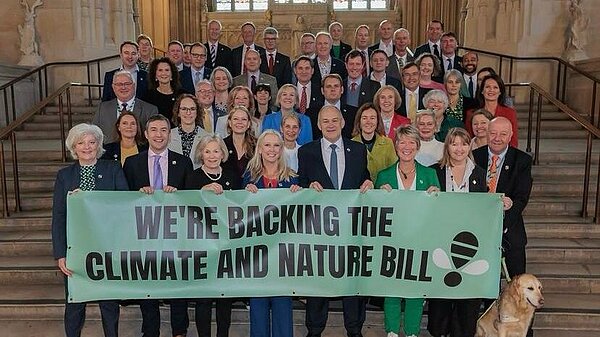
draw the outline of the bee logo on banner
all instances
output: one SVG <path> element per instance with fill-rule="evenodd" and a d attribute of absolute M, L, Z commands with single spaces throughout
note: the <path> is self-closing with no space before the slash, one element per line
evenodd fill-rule
<path fill-rule="evenodd" d="M 474 234 L 464 231 L 459 233 L 454 237 L 450 247 L 450 258 L 444 249 L 440 248 L 436 248 L 433 252 L 433 262 L 438 267 L 447 270 L 451 270 L 444 276 L 444 283 L 449 287 L 457 287 L 462 281 L 462 273 L 473 275 L 481 275 L 487 272 L 489 268 L 489 263 L 485 260 L 478 260 L 472 261 L 476 255 L 479 247 L 478 241 Z"/>

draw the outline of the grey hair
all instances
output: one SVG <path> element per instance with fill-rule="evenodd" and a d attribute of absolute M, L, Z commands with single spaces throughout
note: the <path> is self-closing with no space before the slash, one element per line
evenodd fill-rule
<path fill-rule="evenodd" d="M 208 85 L 212 88 L 213 85 L 211 81 L 207 79 L 203 79 L 199 81 L 198 81 L 195 86 L 195 90 L 198 91 L 198 89 L 200 86 L 200 85 L 204 84 Z"/>
<path fill-rule="evenodd" d="M 263 38 L 264 36 L 264 35 L 269 34 L 275 35 L 278 39 L 279 35 L 279 34 L 277 29 L 273 27 L 266 27 L 263 31 Z"/>
<path fill-rule="evenodd" d="M 129 78 L 134 84 L 134 85 L 136 84 L 131 73 L 129 71 L 123 70 L 119 70 L 115 72 L 113 76 L 113 82 L 115 81 L 118 76 L 125 76 Z"/>
<path fill-rule="evenodd" d="M 446 83 L 450 77 L 454 76 L 456 78 L 460 80 L 463 78 L 462 73 L 459 71 L 455 69 L 450 69 L 452 70 L 447 70 L 444 76 L 444 83 Z M 461 80 L 461 85 L 462 85 L 462 81 Z"/>
<path fill-rule="evenodd" d="M 81 139 L 87 135 L 93 135 L 97 142 L 97 146 L 96 159 L 101 157 L 105 151 L 102 146 L 103 142 L 104 136 L 101 130 L 98 126 L 91 124 L 81 123 L 74 126 L 70 129 L 66 139 L 65 144 L 70 153 L 72 158 L 77 160 L 78 157 L 75 151 L 75 146 Z"/>
<path fill-rule="evenodd" d="M 437 123 L 435 113 L 433 110 L 429 109 L 424 109 L 426 110 L 418 110 L 416 115 L 414 123 L 413 123 L 416 128 L 418 124 L 418 123 L 421 118 L 425 116 L 429 116 L 433 119 L 436 130 L 438 128 Z"/>
<path fill-rule="evenodd" d="M 231 87 L 233 84 L 233 78 L 231 74 L 228 69 L 222 66 L 218 66 L 212 70 L 210 77 L 210 80 L 214 89 L 214 76 L 217 71 L 223 71 L 226 75 L 229 83 L 229 87 Z"/>
<path fill-rule="evenodd" d="M 447 96 L 445 92 L 441 90 L 436 89 L 428 92 L 424 96 L 422 101 L 424 106 L 427 106 L 427 102 L 431 100 L 435 100 L 440 101 L 444 104 L 444 108 L 443 111 L 447 109 L 449 105 L 449 101 Z"/>
<path fill-rule="evenodd" d="M 220 136 L 215 134 L 208 134 L 210 135 L 203 136 L 200 140 L 198 144 L 194 155 L 194 159 L 198 164 L 203 165 L 203 160 L 202 155 L 204 150 L 210 142 L 216 142 L 219 146 L 219 147 L 222 152 L 223 156 L 222 163 L 228 161 L 229 152 L 224 142 Z"/>

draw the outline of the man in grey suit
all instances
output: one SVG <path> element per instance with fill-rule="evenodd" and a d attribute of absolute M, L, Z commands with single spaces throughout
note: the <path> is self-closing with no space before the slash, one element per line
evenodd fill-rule
<path fill-rule="evenodd" d="M 116 96 L 114 99 L 100 103 L 92 121 L 92 123 L 100 127 L 104 135 L 104 143 L 114 142 L 118 140 L 115 123 L 119 115 L 124 112 L 130 112 L 136 116 L 139 125 L 143 127 L 150 116 L 158 114 L 158 110 L 156 106 L 145 102 L 135 97 L 135 82 L 131 74 L 127 71 L 122 70 L 115 72 L 113 77 L 112 88 Z"/>
<path fill-rule="evenodd" d="M 394 46 L 394 52 L 388 59 L 389 63 L 386 69 L 386 73 L 388 76 L 400 79 L 402 78 L 401 74 L 401 70 L 404 65 L 414 60 L 413 54 L 409 47 L 411 41 L 410 32 L 404 28 L 400 28 L 395 31 L 393 36 Z"/>
<path fill-rule="evenodd" d="M 233 85 L 236 86 L 240 85 L 242 86 L 246 86 L 253 91 L 258 83 L 270 84 L 272 94 L 274 95 L 278 92 L 278 88 L 276 78 L 270 75 L 260 72 L 261 57 L 258 51 L 250 49 L 246 51 L 244 59 L 244 66 L 246 70 L 246 73 L 235 77 L 233 80 Z"/>

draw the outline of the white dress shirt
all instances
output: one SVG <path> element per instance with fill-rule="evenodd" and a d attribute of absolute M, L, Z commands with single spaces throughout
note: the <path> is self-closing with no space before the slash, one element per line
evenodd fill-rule
<path fill-rule="evenodd" d="M 338 189 L 341 189 L 343 182 L 344 173 L 345 169 L 345 152 L 346 150 L 343 143 L 342 137 L 338 138 L 334 143 L 329 142 L 324 136 L 321 140 L 321 144 L 322 156 L 327 172 L 330 173 L 330 160 L 332 152 L 330 145 L 335 144 L 337 145 L 336 149 L 338 168 Z"/>

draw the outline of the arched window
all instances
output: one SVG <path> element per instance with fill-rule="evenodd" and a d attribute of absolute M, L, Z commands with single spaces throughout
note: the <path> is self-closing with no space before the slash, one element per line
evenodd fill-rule
<path fill-rule="evenodd" d="M 278 4 L 284 4 L 288 3 L 292 4 L 321 3 L 331 2 L 334 10 L 357 10 L 380 9 L 387 9 L 389 0 L 272 0 Z M 265 11 L 268 7 L 268 0 L 215 0 L 215 7 L 217 11 Z"/>

